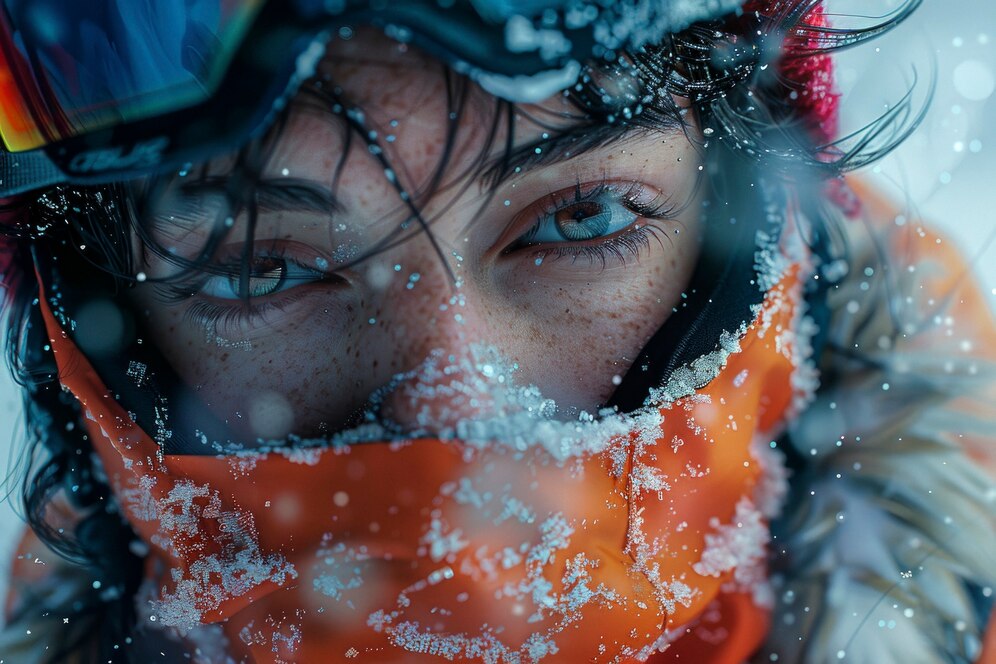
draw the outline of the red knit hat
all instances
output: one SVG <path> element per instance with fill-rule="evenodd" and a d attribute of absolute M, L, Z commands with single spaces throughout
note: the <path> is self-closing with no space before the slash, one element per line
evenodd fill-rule
<path fill-rule="evenodd" d="M 828 52 L 820 52 L 827 46 L 820 33 L 831 25 L 822 2 L 815 5 L 805 16 L 802 27 L 786 38 L 779 71 L 789 91 L 790 102 L 798 111 L 798 115 L 814 143 L 819 149 L 819 157 L 829 162 L 839 156 L 839 151 L 833 144 L 839 133 L 839 108 L 840 94 L 836 86 L 833 58 Z M 847 184 L 842 175 L 828 181 L 826 185 L 826 196 L 849 218 L 855 218 L 861 210 L 860 200 Z"/>

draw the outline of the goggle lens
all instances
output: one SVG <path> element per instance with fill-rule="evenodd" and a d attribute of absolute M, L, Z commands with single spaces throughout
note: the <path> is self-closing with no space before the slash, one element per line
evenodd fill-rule
<path fill-rule="evenodd" d="M 71 137 L 192 106 L 210 98 L 219 85 L 234 54 L 262 6 L 264 0 L 187 0 L 183 2 L 112 2 L 68 0 L 3 0 L 3 14 L 0 18 L 0 136 L 9 152 L 30 150 Z"/>

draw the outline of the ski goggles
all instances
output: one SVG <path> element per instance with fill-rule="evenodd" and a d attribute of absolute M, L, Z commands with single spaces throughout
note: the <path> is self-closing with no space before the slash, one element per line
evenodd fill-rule
<path fill-rule="evenodd" d="M 90 183 L 111 182 L 168 170 L 230 150 L 261 132 L 317 64 L 329 39 L 351 37 L 355 26 L 375 25 L 397 40 L 414 43 L 468 75 L 493 94 L 517 102 L 539 101 L 575 82 L 582 62 L 650 42 L 690 25 L 738 9 L 739 0 L 646 0 L 634 2 L 577 3 L 566 0 L 274 0 L 151 0 L 135 2 L 112 0 L 0 0 L 0 136 L 7 151 L 0 151 L 0 197 L 65 182 Z"/>

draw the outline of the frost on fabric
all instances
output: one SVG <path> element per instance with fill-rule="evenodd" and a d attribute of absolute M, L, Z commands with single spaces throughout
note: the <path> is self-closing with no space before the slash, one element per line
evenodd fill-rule
<path fill-rule="evenodd" d="M 731 355 L 740 351 L 740 340 L 747 332 L 748 324 L 744 323 L 735 333 L 722 331 L 717 349 L 698 358 L 689 363 L 676 369 L 671 375 L 663 387 L 651 389 L 648 402 L 663 407 L 681 399 L 690 396 L 713 380 L 722 371 Z"/>
<path fill-rule="evenodd" d="M 771 292 L 783 278 L 791 265 L 791 261 L 784 253 L 779 245 L 778 238 L 762 230 L 757 230 L 755 239 L 758 248 L 755 254 L 755 272 L 758 276 L 758 287 L 765 292 Z"/>
<path fill-rule="evenodd" d="M 176 627 L 182 631 L 201 623 L 204 612 L 216 610 L 225 600 L 240 596 L 269 580 L 280 585 L 298 576 L 291 564 L 278 554 L 263 554 L 252 536 L 243 534 L 222 547 L 222 553 L 200 556 L 185 570 L 174 568 L 171 572 L 175 589 L 171 592 L 163 590 L 160 600 L 152 602 L 152 608 L 163 624 Z M 230 523 L 237 519 L 224 519 Z"/>
<path fill-rule="evenodd" d="M 154 475 L 141 476 L 137 486 L 121 491 L 122 501 L 136 520 L 157 523 L 157 530 L 151 538 L 152 544 L 189 563 L 175 566 L 170 570 L 173 591 L 160 588 L 160 597 L 150 601 L 153 613 L 162 625 L 173 627 L 184 633 L 200 623 L 204 613 L 216 610 L 225 600 L 239 596 L 268 581 L 281 584 L 297 576 L 295 568 L 278 554 L 264 554 L 260 549 L 251 525 L 253 519 L 239 512 L 224 509 L 218 492 L 190 481 L 177 481 L 162 498 Z M 207 532 L 206 524 L 210 524 L 211 532 Z"/>
<path fill-rule="evenodd" d="M 517 498 L 505 495 L 502 500 L 503 504 L 503 509 L 495 521 L 496 525 L 501 523 L 507 520 L 512 519 L 524 524 L 533 523 L 536 519 L 536 514 L 530 507 Z"/>
<path fill-rule="evenodd" d="M 705 535 L 706 547 L 699 562 L 694 564 L 693 568 L 699 575 L 716 577 L 749 563 L 764 555 L 764 546 L 767 541 L 767 532 L 761 520 L 761 515 L 748 498 L 741 498 L 736 507 L 736 512 L 732 523 L 722 525 L 717 518 L 710 519 L 710 524 L 716 533 Z"/>
<path fill-rule="evenodd" d="M 490 20 L 506 23 L 506 47 L 515 52 L 540 50 L 544 57 L 551 58 L 561 55 L 571 47 L 559 25 L 570 30 L 592 27 L 599 51 L 604 52 L 627 48 L 636 49 L 645 44 L 659 41 L 664 34 L 682 31 L 695 22 L 740 10 L 741 0 L 673 0 L 667 3 L 656 0 L 635 0 L 625 3 L 583 2 L 569 3 L 561 21 L 552 22 L 551 27 L 537 26 L 530 17 L 542 13 L 551 4 L 526 0 L 512 0 L 498 3 L 476 3 L 480 12 Z"/>
<path fill-rule="evenodd" d="M 463 532 L 459 529 L 450 529 L 438 516 L 431 519 L 429 531 L 422 538 L 423 549 L 420 549 L 420 555 L 428 555 L 432 561 L 437 562 L 450 558 L 454 554 L 464 549 L 470 543 L 463 538 Z"/>
<path fill-rule="evenodd" d="M 733 571 L 732 582 L 724 586 L 724 590 L 752 593 L 756 604 L 767 607 L 772 605 L 771 592 L 767 585 L 766 560 L 766 548 L 770 538 L 770 533 L 761 513 L 750 498 L 742 497 L 737 503 L 734 517 L 731 523 L 722 524 L 715 517 L 709 522 L 715 533 L 705 535 L 706 547 L 699 562 L 693 564 L 693 570 L 703 576 L 719 577 Z"/>
<path fill-rule="evenodd" d="M 606 408 L 596 415 L 581 410 L 574 419 L 563 419 L 557 404 L 534 385 L 522 385 L 517 382 L 518 365 L 505 359 L 495 347 L 477 344 L 469 347 L 466 355 L 458 357 L 436 349 L 414 370 L 394 376 L 389 384 L 372 395 L 365 423 L 323 440 L 296 440 L 293 448 L 274 446 L 270 449 L 302 463 L 316 463 L 322 447 L 342 447 L 372 441 L 409 440 L 425 437 L 459 441 L 473 447 L 483 448 L 498 445 L 520 452 L 540 448 L 558 462 L 604 452 L 616 441 L 627 438 L 633 430 L 659 431 L 661 416 L 657 408 L 647 407 L 626 415 Z M 414 425 L 403 426 L 391 422 L 380 410 L 389 396 L 407 405 L 414 414 Z M 461 414 L 467 412 L 476 413 L 472 418 Z"/>
<path fill-rule="evenodd" d="M 274 654 L 283 651 L 295 652 L 300 645 L 302 636 L 300 627 L 295 624 L 289 624 L 282 629 L 277 629 L 272 631 L 271 644 L 271 650 Z"/>
<path fill-rule="evenodd" d="M 657 493 L 658 499 L 663 499 L 664 492 L 671 490 L 671 486 L 668 476 L 658 468 L 650 464 L 640 463 L 634 465 L 630 478 L 631 486 L 636 494 L 648 491 Z"/>
<path fill-rule="evenodd" d="M 554 636 L 579 619 L 583 608 L 592 603 L 621 603 L 624 599 L 600 583 L 596 584 L 590 572 L 600 564 L 579 553 L 559 565 L 556 558 L 569 546 L 574 529 L 562 514 L 554 514 L 537 524 L 538 541 L 524 543 L 518 548 L 509 547 L 497 552 L 489 552 L 485 546 L 478 549 L 471 558 L 465 558 L 459 573 L 473 576 L 478 575 L 494 580 L 498 569 L 521 568 L 524 573 L 520 579 L 503 583 L 495 592 L 495 599 L 511 598 L 521 605 L 534 607 L 526 621 L 536 623 L 551 616 L 555 618 L 554 627 L 532 633 L 517 647 L 501 641 L 502 630 L 485 625 L 475 636 L 464 633 L 438 633 L 431 627 L 402 617 L 417 591 L 458 573 L 448 567 L 403 591 L 397 599 L 398 610 L 392 611 L 377 610 L 368 617 L 367 624 L 376 631 L 386 633 L 392 643 L 412 653 L 429 654 L 448 659 L 473 659 L 488 662 L 537 662 L 558 652 Z M 466 500 L 477 501 L 480 497 L 465 484 L 456 491 L 452 486 L 447 489 L 452 496 L 462 495 Z M 562 567 L 558 585 L 550 574 Z"/>
<path fill-rule="evenodd" d="M 312 587 L 318 592 L 337 601 L 342 599 L 345 591 L 353 590 L 359 588 L 363 585 L 362 565 L 369 559 L 369 555 L 362 549 L 358 550 L 341 542 L 333 544 L 325 540 L 322 548 L 316 552 L 316 557 L 320 562 Z"/>
<path fill-rule="evenodd" d="M 251 621 L 242 628 L 238 635 L 238 639 L 248 646 L 267 646 L 274 655 L 273 661 L 278 663 L 286 661 L 280 656 L 286 653 L 295 653 L 302 643 L 302 630 L 298 624 L 276 619 L 273 615 L 267 615 L 263 627 L 257 627 L 255 621 Z M 296 619 L 303 617 L 303 611 L 299 609 L 294 612 Z"/>
<path fill-rule="evenodd" d="M 478 636 L 438 634 L 425 630 L 415 621 L 404 621 L 391 629 L 391 639 L 397 645 L 412 653 L 427 654 L 449 660 L 466 659 L 491 663 L 504 662 L 538 662 L 558 652 L 556 644 L 548 637 L 538 634 L 531 635 L 521 649 L 513 650 L 504 645 L 493 632 L 499 630 L 485 631 Z"/>
<path fill-rule="evenodd" d="M 793 391 L 793 401 L 786 416 L 786 420 L 793 420 L 808 407 L 813 400 L 820 383 L 820 373 L 816 363 L 812 341 L 819 331 L 817 324 L 807 315 L 805 302 L 800 302 L 796 311 L 796 319 L 792 327 L 794 334 L 791 342 L 789 356 L 793 369 L 790 380 Z"/>
<path fill-rule="evenodd" d="M 562 621 L 569 623 L 576 619 L 581 608 L 592 601 L 617 601 L 617 595 L 603 586 L 591 587 L 592 580 L 589 569 L 598 566 L 580 554 L 567 562 L 567 568 L 561 580 L 565 593 L 554 593 L 554 584 L 547 576 L 549 569 L 554 563 L 557 552 L 567 548 L 574 530 L 562 515 L 554 514 L 539 525 L 540 541 L 524 550 L 521 557 L 515 555 L 510 562 L 517 566 L 520 560 L 524 563 L 526 575 L 520 581 L 506 583 L 498 595 L 515 599 L 525 604 L 531 603 L 535 610 L 528 620 L 536 623 L 549 614 L 558 615 Z"/>
<path fill-rule="evenodd" d="M 147 639 L 149 649 L 160 647 L 162 638 L 172 641 L 179 637 L 173 627 L 163 624 L 156 613 L 150 609 L 156 599 L 157 590 L 153 580 L 145 578 L 134 595 L 134 607 L 138 622 L 133 638 L 141 651 Z M 187 652 L 192 653 L 191 661 L 197 664 L 237 664 L 228 651 L 228 640 L 221 624 L 197 624 L 187 631 L 180 637 Z"/>
<path fill-rule="evenodd" d="M 510 101 L 536 103 L 574 84 L 581 70 L 580 61 L 588 60 L 590 56 L 611 58 L 622 49 L 637 50 L 645 44 L 659 42 L 665 34 L 679 32 L 697 21 L 740 10 L 740 0 L 676 0 L 669 2 L 650 0 L 635 0 L 626 3 L 582 2 L 569 3 L 560 16 L 549 10 L 550 4 L 525 1 L 474 3 L 477 10 L 487 21 L 504 26 L 505 48 L 512 53 L 536 53 L 552 68 L 530 76 L 508 76 L 497 74 L 459 62 L 454 66 L 459 72 L 467 74 L 489 92 Z M 590 52 L 579 51 L 568 35 L 582 29 L 590 30 L 595 42 Z"/>
<path fill-rule="evenodd" d="M 644 575 L 652 586 L 655 599 L 667 614 L 674 613 L 678 605 L 689 607 L 698 592 L 680 579 L 673 576 L 666 576 L 662 573 L 659 558 L 665 548 L 663 542 L 657 538 L 647 541 L 642 511 L 630 514 L 626 545 L 623 551 L 634 558 L 633 571 Z"/>
<path fill-rule="evenodd" d="M 767 299 L 775 312 L 793 306 L 793 319 L 791 324 L 776 331 L 775 340 L 776 349 L 791 362 L 793 369 L 790 379 L 793 395 L 791 405 L 784 419 L 791 421 L 810 404 L 819 386 L 820 379 L 812 342 L 820 328 L 808 313 L 808 306 L 804 298 L 797 301 L 777 286 L 794 265 L 798 270 L 798 279 L 803 283 L 821 276 L 813 269 L 811 253 L 804 240 L 797 224 L 792 220 L 779 238 L 761 231 L 757 233 L 758 250 L 755 255 L 755 269 L 759 276 L 759 283 L 767 291 Z M 762 338 L 768 331 L 765 325 L 758 333 Z M 778 216 L 778 212 L 773 209 L 768 211 L 769 216 Z M 822 276 L 828 277 L 825 269 Z"/>
<path fill-rule="evenodd" d="M 631 648 L 627 648 L 623 650 L 622 655 L 631 657 L 635 660 L 641 662 L 646 661 L 655 654 L 662 653 L 666 651 L 673 644 L 686 634 L 686 630 L 680 628 L 672 630 L 665 630 L 657 639 L 654 643 L 636 650 Z"/>
<path fill-rule="evenodd" d="M 301 446 L 296 446 L 292 447 L 276 447 L 272 451 L 284 457 L 293 463 L 301 465 L 314 466 L 318 464 L 322 455 L 322 449 L 313 447 Z"/>
<path fill-rule="evenodd" d="M 788 471 L 785 465 L 784 455 L 779 451 L 770 447 L 767 438 L 756 435 L 752 440 L 749 450 L 750 455 L 761 470 L 753 492 L 753 501 L 763 516 L 770 520 L 776 518 L 781 512 L 788 490 Z"/>

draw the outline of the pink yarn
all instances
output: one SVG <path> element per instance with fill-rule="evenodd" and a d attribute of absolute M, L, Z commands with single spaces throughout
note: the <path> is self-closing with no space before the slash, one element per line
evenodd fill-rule
<path fill-rule="evenodd" d="M 830 22 L 824 11 L 823 3 L 818 3 L 804 18 L 805 25 L 816 29 L 817 33 L 812 36 L 792 36 L 786 39 L 785 54 L 778 69 L 790 90 L 790 101 L 796 108 L 806 130 L 820 151 L 819 157 L 829 162 L 839 155 L 839 150 L 830 144 L 839 136 L 839 106 L 840 94 L 835 85 L 833 56 L 825 53 L 796 57 L 791 56 L 819 50 L 824 44 L 820 38 L 818 29 L 830 27 Z M 828 198 L 849 218 L 856 218 L 861 212 L 861 202 L 842 176 L 826 182 L 825 191 Z"/>
<path fill-rule="evenodd" d="M 833 58 L 828 54 L 819 54 L 802 57 L 790 57 L 796 54 L 819 49 L 823 44 L 819 37 L 789 37 L 785 46 L 786 55 L 779 70 L 792 92 L 791 102 L 798 108 L 808 130 L 818 145 L 826 145 L 836 138 L 839 128 L 839 95 L 835 85 Z M 805 24 L 816 28 L 828 28 L 829 22 L 820 3 L 806 16 Z"/>

